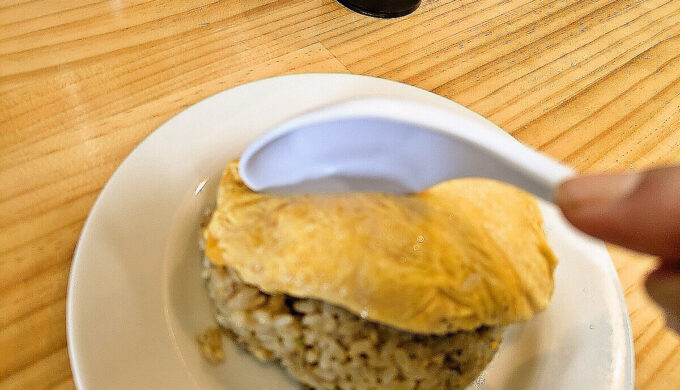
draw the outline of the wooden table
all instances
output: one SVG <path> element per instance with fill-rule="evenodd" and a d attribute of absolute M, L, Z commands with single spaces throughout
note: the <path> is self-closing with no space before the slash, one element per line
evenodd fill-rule
<path fill-rule="evenodd" d="M 520 140 L 584 172 L 637 170 L 656 165 L 680 162 L 680 0 L 425 0 L 417 12 L 400 20 L 377 20 L 352 13 L 331 0 L 0 0 L 0 389 L 74 388 L 67 355 L 65 331 L 65 297 L 70 261 L 85 218 L 103 185 L 130 151 L 155 128 L 191 104 L 227 88 L 264 77 L 301 72 L 354 72 L 402 81 L 440 94 L 479 112 Z M 640 282 L 655 260 L 610 248 L 627 300 L 635 341 L 638 389 L 680 389 L 680 339 L 665 328 L 662 315 L 646 296 Z"/>

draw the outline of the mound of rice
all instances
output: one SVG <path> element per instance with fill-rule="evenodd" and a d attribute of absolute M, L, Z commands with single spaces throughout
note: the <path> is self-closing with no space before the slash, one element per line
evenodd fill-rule
<path fill-rule="evenodd" d="M 272 360 L 280 362 L 296 379 L 310 388 L 321 390 L 367 390 L 390 389 L 400 390 L 461 389 L 474 380 L 493 357 L 501 340 L 503 327 L 482 327 L 474 331 L 463 331 L 442 335 L 430 335 L 407 332 L 366 320 L 339 307 L 313 299 L 302 299 L 284 295 L 271 295 L 241 281 L 236 273 L 227 267 L 217 267 L 205 256 L 203 273 L 211 299 L 215 304 L 217 322 L 233 339 L 262 361 Z"/>

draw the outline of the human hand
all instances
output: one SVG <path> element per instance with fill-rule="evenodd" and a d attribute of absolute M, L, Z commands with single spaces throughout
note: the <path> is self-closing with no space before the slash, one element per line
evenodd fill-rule
<path fill-rule="evenodd" d="M 668 326 L 680 333 L 680 167 L 669 167 L 633 174 L 584 176 L 569 180 L 561 184 L 556 194 L 556 203 L 562 210 L 565 216 L 574 226 L 591 235 L 612 243 L 638 251 L 658 256 L 661 260 L 661 266 L 647 277 L 646 286 L 649 295 L 666 310 Z"/>

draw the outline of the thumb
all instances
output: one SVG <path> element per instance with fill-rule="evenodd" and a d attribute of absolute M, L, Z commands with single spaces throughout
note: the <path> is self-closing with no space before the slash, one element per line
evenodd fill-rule
<path fill-rule="evenodd" d="M 584 176 L 566 181 L 557 189 L 556 202 L 571 223 L 586 233 L 612 243 L 635 250 L 670 259 L 680 259 L 680 167 L 670 167 L 632 174 Z"/>

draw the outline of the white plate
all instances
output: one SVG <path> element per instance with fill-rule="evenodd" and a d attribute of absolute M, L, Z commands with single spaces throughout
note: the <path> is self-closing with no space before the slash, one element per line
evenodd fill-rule
<path fill-rule="evenodd" d="M 224 364 L 213 367 L 202 360 L 194 336 L 214 324 L 200 275 L 199 256 L 196 240 L 200 212 L 213 202 L 216 183 L 225 164 L 236 157 L 258 135 L 285 118 L 317 106 L 357 96 L 384 95 L 420 101 L 470 115 L 463 107 L 436 95 L 410 86 L 376 78 L 335 74 L 309 74 L 271 78 L 233 88 L 198 103 L 168 121 L 141 143 L 116 171 L 102 191 L 85 225 L 74 258 L 69 285 L 67 322 L 69 350 L 75 382 L 79 389 L 164 389 L 297 389 L 297 385 L 275 366 L 261 364 L 229 343 Z M 603 244 L 585 237 L 571 229 L 552 206 L 543 205 L 548 237 L 561 262 L 556 271 L 556 289 L 550 308 L 527 324 L 510 327 L 495 359 L 471 388 L 488 389 L 578 389 L 621 390 L 633 388 L 633 358 L 631 334 L 625 304 L 614 268 Z"/>

